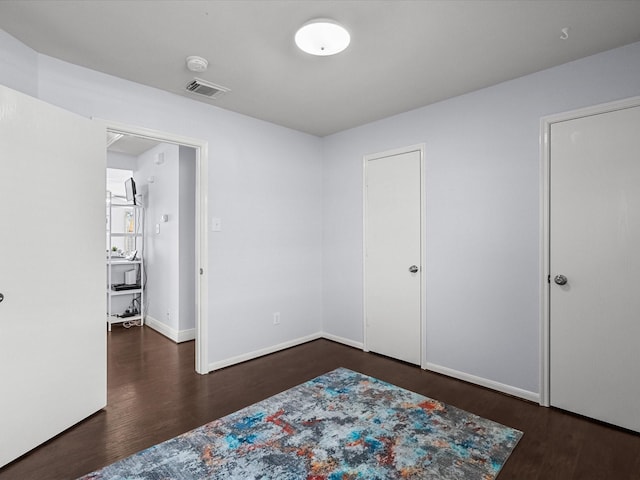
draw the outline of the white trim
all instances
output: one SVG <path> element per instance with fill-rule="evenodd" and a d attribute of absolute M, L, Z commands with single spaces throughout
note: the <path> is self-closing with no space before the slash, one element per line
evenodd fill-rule
<path fill-rule="evenodd" d="M 318 332 L 312 334 L 272 346 L 253 351 L 215 362 L 209 365 L 209 371 L 217 370 L 251 360 L 274 353 L 322 338 L 364 351 L 362 343 L 325 332 Z M 509 385 L 473 375 L 456 370 L 431 363 L 425 362 L 424 370 L 427 370 L 471 383 L 532 402 L 540 403 L 540 396 L 536 393 Z M 152 322 L 147 320 L 150 326 Z"/>
<path fill-rule="evenodd" d="M 427 323 L 426 310 L 427 300 L 426 277 L 426 268 L 427 264 L 426 257 L 426 214 L 427 210 L 426 197 L 426 162 L 425 153 L 426 145 L 423 143 L 419 145 L 421 160 L 421 191 L 420 193 L 421 199 L 421 264 L 420 268 L 421 280 L 421 363 L 420 367 L 423 368 L 427 366 Z"/>
<path fill-rule="evenodd" d="M 537 393 L 529 391 L 473 375 L 462 372 L 452 369 L 427 362 L 426 369 L 431 371 L 471 383 L 526 400 L 538 403 L 540 399 Z"/>
<path fill-rule="evenodd" d="M 548 280 L 549 276 L 549 251 L 548 247 L 549 237 L 549 161 L 549 133 L 550 126 L 543 117 L 541 121 L 540 146 L 541 163 L 540 168 L 540 186 L 541 190 L 540 201 L 540 245 L 541 251 L 539 257 L 541 262 L 540 269 L 540 326 L 539 330 L 540 334 L 539 346 L 540 352 L 539 389 L 541 406 L 550 406 L 549 400 L 549 380 L 550 376 L 549 367 L 549 286 Z"/>
<path fill-rule="evenodd" d="M 209 371 L 213 371 L 247 361 L 273 353 L 293 347 L 321 338 L 323 337 L 321 331 L 316 333 L 295 339 L 272 346 L 257 350 L 219 361 L 211 363 L 208 367 Z"/>
<path fill-rule="evenodd" d="M 209 370 L 212 371 L 227 367 L 300 345 L 315 340 L 322 338 L 364 351 L 364 347 L 363 343 L 335 335 L 325 332 L 318 332 L 310 335 L 292 340 L 270 347 L 243 354 L 213 363 L 209 365 Z M 425 362 L 425 366 L 420 368 L 461 380 L 493 390 L 533 402 L 539 403 L 540 397 L 537 393 L 518 388 L 513 386 L 490 380 L 484 378 L 431 363 Z M 151 327 L 152 321 L 147 320 Z"/>
<path fill-rule="evenodd" d="M 181 343 L 189 341 L 195 340 L 196 336 L 196 332 L 195 327 L 191 329 L 183 330 L 179 330 L 178 333 L 178 337 L 176 343 Z"/>
<path fill-rule="evenodd" d="M 195 371 L 200 374 L 209 374 L 208 366 L 209 339 L 208 332 L 209 323 L 208 306 L 208 244 L 208 142 L 203 142 L 196 151 L 196 273 L 196 300 L 195 351 Z"/>
<path fill-rule="evenodd" d="M 363 284 L 362 296 L 363 316 L 362 320 L 363 338 L 363 352 L 369 352 L 367 330 L 367 313 L 366 290 L 366 242 L 366 216 L 367 212 L 366 208 L 367 202 L 367 185 L 366 174 L 367 156 L 364 156 L 362 163 L 362 233 L 362 286 Z"/>
<path fill-rule="evenodd" d="M 353 340 L 335 335 L 325 332 L 321 332 L 321 338 L 322 338 L 349 346 L 358 349 L 363 350 L 364 346 L 362 342 L 353 341 Z"/>
<path fill-rule="evenodd" d="M 420 362 L 420 366 L 424 369 L 427 363 L 426 339 L 427 335 L 426 300 L 426 194 L 425 153 L 426 143 L 418 144 L 363 156 L 362 177 L 362 195 L 363 215 L 362 220 L 363 242 L 362 246 L 363 256 L 363 269 L 362 273 L 363 291 L 363 316 L 362 320 L 363 330 L 363 351 L 368 352 L 366 320 L 366 218 L 366 166 L 368 161 L 381 158 L 419 151 L 420 155 L 420 168 L 421 180 L 420 185 L 421 221 L 420 230 L 421 238 L 420 243 L 421 247 L 420 256 L 420 280 L 421 284 L 420 299 Z"/>
<path fill-rule="evenodd" d="M 540 206 L 541 210 L 540 219 L 540 255 L 541 261 L 540 270 L 541 274 L 540 283 L 541 287 L 540 304 L 540 383 L 539 387 L 540 406 L 550 406 L 550 284 L 548 280 L 551 274 L 550 269 L 550 180 L 549 176 L 550 166 L 550 136 L 551 126 L 556 123 L 640 106 L 640 96 L 630 98 L 606 103 L 543 117 L 540 123 L 540 149 L 541 195 Z"/>
<path fill-rule="evenodd" d="M 104 124 L 105 128 L 113 132 L 136 136 L 154 140 L 165 143 L 170 143 L 194 148 L 196 152 L 196 252 L 196 296 L 195 300 L 196 308 L 195 347 L 195 369 L 198 374 L 209 374 L 208 365 L 208 231 L 207 227 L 208 191 L 208 142 L 206 141 L 147 128 L 125 124 L 108 120 L 94 119 Z M 203 273 L 199 274 L 201 268 Z"/>
<path fill-rule="evenodd" d="M 181 330 L 176 330 L 170 327 L 151 316 L 146 315 L 145 320 L 145 324 L 154 330 L 176 343 L 181 343 L 186 341 L 195 340 L 195 329 Z"/>

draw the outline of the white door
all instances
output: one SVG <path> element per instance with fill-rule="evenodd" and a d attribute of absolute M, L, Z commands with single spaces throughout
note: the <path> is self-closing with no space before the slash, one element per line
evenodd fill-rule
<path fill-rule="evenodd" d="M 415 364 L 421 364 L 421 290 L 422 269 L 421 248 L 421 196 L 422 172 L 421 149 L 403 153 L 365 158 L 365 349 Z"/>
<path fill-rule="evenodd" d="M 557 123 L 551 125 L 550 174 L 550 398 L 551 405 L 640 432 L 640 106 Z"/>
<path fill-rule="evenodd" d="M 7 88 L 0 86 L 0 291 L 4 297 L 0 305 L 0 466 L 11 461 L 105 406 L 106 400 L 105 249 L 105 130 L 96 123 Z"/>

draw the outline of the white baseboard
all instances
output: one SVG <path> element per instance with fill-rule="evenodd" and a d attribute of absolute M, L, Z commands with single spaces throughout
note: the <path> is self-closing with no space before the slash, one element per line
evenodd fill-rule
<path fill-rule="evenodd" d="M 269 347 L 257 350 L 209 364 L 208 369 L 209 372 L 237 364 L 299 345 L 321 338 L 329 340 L 362 350 L 364 347 L 363 343 L 324 332 L 318 332 L 313 334 L 288 341 Z M 438 373 L 474 384 L 533 402 L 539 403 L 540 397 L 538 393 L 529 391 L 452 369 L 428 362 L 425 369 Z M 163 328 L 167 328 L 165 325 L 161 324 Z M 148 322 L 153 329 L 151 322 Z"/>
<path fill-rule="evenodd" d="M 490 380 L 477 376 L 469 374 L 428 362 L 427 363 L 426 369 L 438 373 L 481 386 L 523 399 L 537 403 L 539 403 L 540 397 L 538 393 L 533 392 L 522 389 Z"/>
<path fill-rule="evenodd" d="M 191 329 L 183 330 L 179 330 L 178 333 L 178 338 L 177 343 L 181 343 L 183 342 L 195 340 L 195 331 L 196 333 L 195 327 Z"/>
<path fill-rule="evenodd" d="M 209 372 L 237 364 L 292 347 L 318 339 L 323 338 L 356 348 L 362 349 L 364 344 L 352 340 L 323 332 L 318 332 L 313 334 L 288 341 L 277 345 L 254 351 L 209 364 L 208 368 Z"/>
<path fill-rule="evenodd" d="M 358 342 L 342 337 L 331 334 L 326 332 L 322 332 L 320 337 L 326 339 L 349 346 L 362 350 L 363 350 L 364 346 L 362 342 Z"/>
<path fill-rule="evenodd" d="M 237 364 L 286 349 L 321 338 L 322 338 L 322 334 L 319 332 L 307 336 L 298 338 L 269 347 L 250 352 L 223 360 L 215 362 L 209 364 L 208 369 L 209 372 Z"/>
<path fill-rule="evenodd" d="M 186 341 L 195 340 L 195 329 L 181 330 L 176 330 L 148 315 L 145 315 L 145 324 L 159 333 L 163 335 L 176 343 L 181 343 Z"/>

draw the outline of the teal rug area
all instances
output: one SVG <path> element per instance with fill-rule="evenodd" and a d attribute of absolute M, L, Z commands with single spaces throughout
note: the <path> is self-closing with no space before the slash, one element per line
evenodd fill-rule
<path fill-rule="evenodd" d="M 323 480 L 424 479 L 489 480 L 495 478 L 521 437 L 522 432 L 371 377 L 344 368 L 340 368 L 293 388 L 145 450 L 85 476 L 80 480 L 202 480 L 206 479 L 261 480 Z"/>

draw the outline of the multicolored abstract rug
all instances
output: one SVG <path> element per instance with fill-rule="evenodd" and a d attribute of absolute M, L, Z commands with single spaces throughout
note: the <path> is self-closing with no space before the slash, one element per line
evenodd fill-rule
<path fill-rule="evenodd" d="M 262 479 L 285 480 L 428 479 L 485 480 L 494 479 L 521 437 L 521 432 L 368 376 L 344 368 L 340 368 L 291 389 L 131 456 L 81 478 L 81 480 L 183 480 L 225 479 L 239 480 Z"/>

